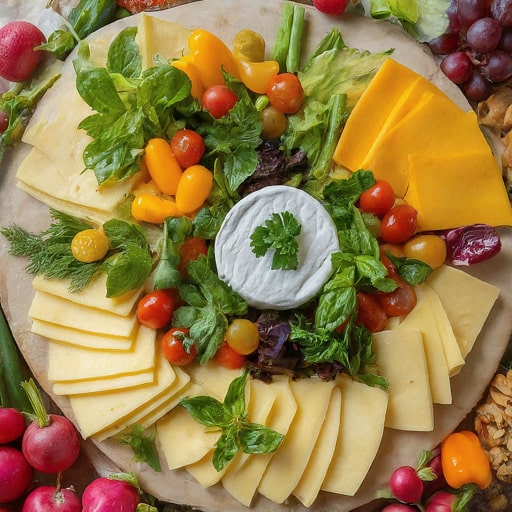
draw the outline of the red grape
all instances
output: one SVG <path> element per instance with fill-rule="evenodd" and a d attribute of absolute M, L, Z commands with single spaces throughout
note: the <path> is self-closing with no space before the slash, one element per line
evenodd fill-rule
<path fill-rule="evenodd" d="M 475 70 L 467 81 L 463 85 L 463 90 L 467 98 L 471 101 L 477 102 L 485 100 L 491 93 L 492 88 L 490 84 L 479 72 Z"/>
<path fill-rule="evenodd" d="M 429 42 L 429 46 L 433 53 L 439 55 L 444 55 L 449 54 L 454 52 L 458 49 L 459 41 L 459 37 L 458 33 L 455 32 L 451 33 L 446 33 L 434 39 Z"/>
<path fill-rule="evenodd" d="M 512 3 L 508 0 L 493 0 L 491 4 L 491 13 L 494 18 L 504 27 L 512 27 Z"/>
<path fill-rule="evenodd" d="M 495 51 L 487 55 L 487 62 L 482 67 L 482 74 L 492 82 L 499 83 L 503 82 L 512 76 L 512 56 L 507 53 L 500 50 L 495 50 Z"/>
<path fill-rule="evenodd" d="M 512 31 L 511 29 L 507 29 L 502 31 L 502 36 L 498 46 L 498 50 L 499 49 L 506 52 L 510 54 L 512 54 Z"/>
<path fill-rule="evenodd" d="M 445 75 L 452 81 L 457 84 L 461 84 L 470 78 L 473 68 L 471 60 L 465 52 L 460 51 L 452 53 L 445 57 L 440 66 Z"/>
<path fill-rule="evenodd" d="M 469 27 L 473 23 L 479 19 L 485 17 L 487 13 L 487 0 L 458 0 L 457 5 L 457 19 L 462 27 Z"/>
<path fill-rule="evenodd" d="M 466 39 L 471 48 L 480 52 L 486 53 L 496 49 L 500 41 L 502 33 L 502 29 L 500 23 L 492 17 L 484 17 L 474 22 L 467 30 Z"/>

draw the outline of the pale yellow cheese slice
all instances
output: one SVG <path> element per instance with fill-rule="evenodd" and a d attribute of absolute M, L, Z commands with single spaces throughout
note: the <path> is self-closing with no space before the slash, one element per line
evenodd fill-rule
<path fill-rule="evenodd" d="M 76 211 L 82 209 L 93 217 L 96 210 L 103 218 L 109 213 L 111 218 L 117 208 L 129 195 L 136 178 L 130 179 L 110 185 L 103 185 L 100 189 L 96 178 L 92 170 L 85 171 L 83 162 L 80 167 L 74 166 L 69 161 L 53 162 L 38 148 L 34 147 L 20 165 L 17 172 L 17 179 L 25 186 L 19 187 L 28 192 L 37 191 L 38 198 L 50 206 L 56 206 L 69 205 L 68 209 L 74 207 Z"/>
<path fill-rule="evenodd" d="M 248 507 L 250 506 L 266 468 L 273 456 L 273 452 L 243 459 L 235 459 L 229 466 L 222 480 L 223 484 L 227 491 L 241 503 Z M 291 425 L 297 409 L 297 403 L 291 390 L 289 378 L 284 376 L 274 376 L 271 387 L 275 396 L 274 404 L 267 419 L 267 426 L 285 435 Z"/>
<path fill-rule="evenodd" d="M 167 395 L 169 388 L 176 379 L 176 373 L 168 362 L 162 356 L 157 358 L 157 370 L 155 382 L 149 385 L 128 390 L 121 393 L 117 391 L 91 395 L 79 395 L 69 397 L 70 404 L 80 432 L 83 437 L 87 438 L 103 430 L 120 424 L 124 427 L 133 415 L 146 411 L 154 401 L 158 400 Z"/>
<path fill-rule="evenodd" d="M 373 334 L 373 348 L 376 354 L 376 361 L 380 375 L 389 382 L 389 400 L 386 415 L 385 426 L 394 429 L 418 431 L 431 431 L 434 426 L 433 406 L 430 388 L 428 371 L 422 335 L 419 330 L 401 330 L 394 331 L 382 331 Z"/>
<path fill-rule="evenodd" d="M 427 281 L 439 297 L 449 319 L 464 359 L 469 354 L 494 304 L 499 297 L 500 291 L 497 287 L 468 274 L 461 270 L 445 265 L 434 271 Z"/>
<path fill-rule="evenodd" d="M 416 307 L 404 318 L 396 330 L 400 332 L 411 330 L 419 330 L 423 336 L 432 400 L 434 403 L 445 404 L 450 404 L 452 400 L 449 371 L 441 339 L 434 314 L 430 305 L 427 299 L 424 285 L 415 286 L 417 301 Z"/>
<path fill-rule="evenodd" d="M 340 433 L 332 461 L 322 485 L 322 489 L 330 492 L 352 496 L 356 493 L 364 479 L 378 451 L 384 430 L 384 425 L 388 399 L 388 395 L 384 390 L 355 381 L 348 377 L 339 375 L 336 380 L 336 385 L 340 387 L 342 400 L 340 429 Z"/>
<path fill-rule="evenodd" d="M 108 335 L 101 335 L 62 326 L 35 319 L 34 318 L 31 328 L 31 332 L 59 342 L 85 348 L 109 351 L 123 351 L 131 349 L 135 338 L 136 332 L 132 333 L 132 337 L 124 337 Z"/>
<path fill-rule="evenodd" d="M 140 325 L 133 349 L 128 351 L 118 352 L 101 351 L 92 349 L 74 346 L 49 340 L 48 351 L 48 365 L 47 376 L 50 381 L 79 381 L 134 374 L 153 369 L 155 365 L 155 348 L 156 330 Z"/>
<path fill-rule="evenodd" d="M 258 487 L 260 493 L 276 503 L 283 503 L 293 492 L 304 472 L 321 430 L 327 412 L 334 383 L 322 381 L 313 377 L 290 382 L 291 388 L 297 403 L 297 409 L 295 417 L 282 443 L 272 458 Z"/>
<path fill-rule="evenodd" d="M 320 433 L 306 468 L 299 482 L 292 493 L 307 507 L 311 506 L 317 497 L 328 470 L 335 451 L 339 433 L 341 413 L 341 392 L 338 387 L 334 387 L 332 393 L 327 413 Z"/>
<path fill-rule="evenodd" d="M 168 466 L 172 470 L 180 468 L 194 463 L 200 460 L 213 449 L 220 435 L 220 431 L 206 430 L 204 426 L 194 420 L 186 409 L 182 407 L 175 407 L 172 411 L 160 420 L 157 424 L 157 430 L 160 446 Z M 191 393 L 187 393 L 188 396 L 197 396 L 198 392 L 195 390 Z"/>
<path fill-rule="evenodd" d="M 60 381 L 53 383 L 52 390 L 57 395 L 78 395 L 98 393 L 107 391 L 120 390 L 141 386 L 154 382 L 154 368 L 149 369 L 135 374 L 124 375 L 87 380 L 75 381 Z"/>
<path fill-rule="evenodd" d="M 136 315 L 132 315 L 127 317 L 113 314 L 107 311 L 78 305 L 66 300 L 44 292 L 36 291 L 29 312 L 31 318 L 40 320 L 55 324 L 88 332 L 115 336 L 130 337 L 138 324 Z"/>
<path fill-rule="evenodd" d="M 425 284 L 423 288 L 427 299 L 434 315 L 440 336 L 450 376 L 457 375 L 465 362 L 463 357 L 451 324 L 447 314 L 438 296 L 431 286 Z"/>
<path fill-rule="evenodd" d="M 155 65 L 155 59 L 167 60 L 180 57 L 188 52 L 188 47 L 187 43 L 191 30 L 182 25 L 167 21 L 147 14 L 143 14 L 138 25 L 136 40 L 139 46 L 141 53 L 143 70 Z"/>
<path fill-rule="evenodd" d="M 465 130 L 469 140 L 473 140 L 475 145 L 474 149 L 461 147 L 460 150 L 443 153 L 432 147 L 432 152 L 423 152 L 409 155 L 409 189 L 404 199 L 418 211 L 418 231 L 426 231 L 453 228 L 461 226 L 481 223 L 495 226 L 512 225 L 512 208 L 502 178 L 501 168 L 488 147 L 479 147 L 474 137 Z M 454 148 L 460 142 L 453 140 Z"/>
<path fill-rule="evenodd" d="M 175 378 L 172 383 L 162 395 L 153 400 L 144 407 L 132 414 L 126 417 L 121 421 L 95 434 L 94 439 L 101 441 L 119 434 L 136 424 L 140 425 L 145 428 L 149 428 L 175 408 L 181 399 L 188 394 L 190 379 L 187 373 L 177 366 L 172 366 L 175 373 Z"/>
<path fill-rule="evenodd" d="M 104 310 L 117 315 L 126 316 L 132 313 L 134 307 L 143 289 L 138 289 L 130 291 L 119 297 L 114 297 L 110 298 L 106 296 L 106 284 L 107 278 L 105 273 L 101 273 L 83 290 L 75 292 L 70 291 L 70 284 L 69 280 L 59 279 L 51 279 L 40 276 L 36 276 L 33 280 L 32 284 L 34 289 L 54 295 L 77 304 Z"/>

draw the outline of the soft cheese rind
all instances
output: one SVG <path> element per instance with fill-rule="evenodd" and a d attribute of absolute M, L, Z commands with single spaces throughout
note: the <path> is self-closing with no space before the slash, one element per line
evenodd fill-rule
<path fill-rule="evenodd" d="M 303 304 L 315 296 L 332 273 L 331 254 L 339 250 L 339 244 L 335 225 L 327 212 L 318 201 L 302 190 L 280 185 L 265 188 L 249 195 L 234 206 L 227 215 L 216 238 L 215 247 L 215 256 L 219 277 L 228 284 L 252 306 L 261 309 L 288 310 Z M 262 258 L 257 258 L 251 248 L 251 235 L 257 227 L 262 225 L 275 213 L 282 213 L 286 211 L 291 212 L 302 226 L 301 232 L 297 239 L 299 247 L 298 256 L 299 264 L 297 270 L 271 270 L 273 251 L 269 251 Z"/>

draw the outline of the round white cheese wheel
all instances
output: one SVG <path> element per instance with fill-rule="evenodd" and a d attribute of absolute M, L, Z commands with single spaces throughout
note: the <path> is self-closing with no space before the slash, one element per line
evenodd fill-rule
<path fill-rule="evenodd" d="M 215 245 L 215 257 L 219 277 L 244 298 L 250 306 L 260 309 L 270 309 L 285 310 L 300 306 L 315 296 L 321 289 L 332 273 L 331 254 L 339 250 L 339 243 L 336 228 L 333 221 L 321 203 L 302 190 L 282 185 L 266 187 L 249 195 L 236 204 L 227 215 L 216 238 Z M 269 250 L 264 256 L 257 258 L 251 247 L 251 235 L 257 227 L 263 225 L 275 213 L 279 214 L 286 211 L 291 212 L 301 225 L 301 232 L 296 239 L 298 244 L 298 270 L 271 269 L 274 250 Z"/>

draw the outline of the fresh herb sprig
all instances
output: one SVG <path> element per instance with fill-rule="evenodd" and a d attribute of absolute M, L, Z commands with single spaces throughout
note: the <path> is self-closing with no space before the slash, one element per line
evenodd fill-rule
<path fill-rule="evenodd" d="M 161 466 L 156 445 L 156 425 L 147 430 L 139 424 L 135 424 L 131 426 L 130 430 L 123 434 L 119 442 L 123 445 L 129 445 L 132 449 L 135 462 L 146 462 L 155 472 L 161 472 Z"/>
<path fill-rule="evenodd" d="M 50 278 L 69 279 L 71 291 L 80 291 L 87 287 L 98 274 L 103 271 L 107 273 L 107 283 L 106 296 L 111 297 L 119 296 L 143 285 L 149 276 L 152 268 L 152 261 L 149 246 L 139 227 L 126 221 L 111 219 L 102 226 L 110 242 L 110 249 L 105 258 L 97 262 L 85 263 L 76 259 L 71 252 L 71 242 L 74 236 L 81 231 L 92 228 L 92 225 L 73 216 L 51 209 L 52 223 L 48 228 L 39 234 L 33 234 L 16 225 L 4 228 L 0 231 L 10 243 L 10 253 L 15 256 L 27 257 L 30 261 L 26 268 L 27 272 L 34 275 L 40 275 Z"/>
<path fill-rule="evenodd" d="M 175 311 L 173 317 L 173 326 L 188 328 L 190 337 L 194 340 L 197 348 L 199 362 L 204 363 L 213 357 L 222 343 L 229 322 L 228 316 L 243 316 L 247 314 L 248 306 L 244 300 L 217 276 L 211 267 L 206 256 L 203 255 L 187 264 L 188 281 L 183 282 L 179 287 L 180 296 L 186 304 Z"/>
<path fill-rule="evenodd" d="M 298 257 L 299 245 L 296 238 L 301 234 L 302 226 L 290 211 L 285 211 L 280 213 L 273 213 L 270 218 L 266 220 L 264 224 L 255 228 L 251 236 L 251 246 L 253 251 L 257 258 L 262 257 L 270 250 L 274 250 L 271 265 L 272 270 L 280 269 L 285 270 L 297 270 L 298 266 Z"/>
<path fill-rule="evenodd" d="M 258 454 L 271 453 L 277 450 L 283 439 L 284 435 L 264 425 L 248 421 L 246 407 L 245 392 L 248 370 L 232 381 L 222 402 L 210 396 L 200 396 L 182 399 L 180 403 L 191 415 L 196 421 L 210 429 L 218 429 L 221 433 L 214 450 L 212 462 L 217 471 L 221 471 L 234 457 L 239 450 L 249 454 Z"/>

